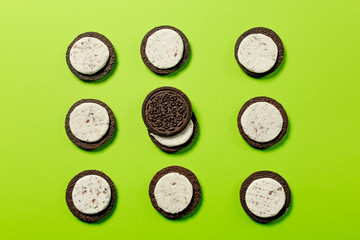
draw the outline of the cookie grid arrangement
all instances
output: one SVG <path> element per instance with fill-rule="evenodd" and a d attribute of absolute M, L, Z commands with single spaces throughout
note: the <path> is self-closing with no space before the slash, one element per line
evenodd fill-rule
<path fill-rule="evenodd" d="M 181 90 L 171 87 L 160 87 L 150 92 L 143 102 L 142 115 L 150 139 L 158 148 L 167 153 L 173 153 L 188 148 L 196 137 L 198 130 L 198 123 L 189 99 Z M 201 188 L 197 177 L 189 170 L 180 166 L 169 166 L 156 173 L 150 182 L 149 195 L 153 207 L 166 218 L 175 219 L 186 216 L 196 208 L 201 198 Z M 291 198 L 290 188 L 284 179 L 276 173 L 268 171 L 260 171 L 252 174 L 243 183 L 240 190 L 240 201 L 246 213 L 254 220 L 261 223 L 267 223 L 280 217 L 289 209 Z M 111 179 L 105 174 L 96 170 L 88 170 L 80 173 L 71 180 L 66 191 L 66 202 L 71 212 L 79 219 L 86 222 L 95 222 L 107 216 L 112 210 L 116 197 L 116 189 Z M 263 149 L 278 143 L 287 132 L 288 119 L 285 110 L 276 100 L 266 97 L 256 97 L 246 102 L 240 110 L 237 120 L 240 134 L 252 147 Z M 97 99 L 82 99 L 73 105 L 66 116 L 65 125 L 66 132 L 70 140 L 79 147 L 86 150 L 91 150 L 102 146 L 112 138 L 116 127 L 116 120 L 110 107 Z M 279 67 L 284 56 L 283 44 L 276 33 L 266 28 L 253 28 L 242 34 L 235 43 L 235 59 L 244 72 L 253 77 L 261 77 L 271 73 Z M 142 40 L 140 50 L 141 57 L 145 65 L 153 72 L 159 75 L 165 75 L 173 72 L 185 65 L 190 52 L 190 46 L 187 38 L 179 29 L 169 26 L 160 26 L 149 31 Z M 111 71 L 116 60 L 115 52 L 112 44 L 105 36 L 94 32 L 79 34 L 67 48 L 66 60 L 70 70 L 81 80 L 92 81 L 100 79 Z"/>

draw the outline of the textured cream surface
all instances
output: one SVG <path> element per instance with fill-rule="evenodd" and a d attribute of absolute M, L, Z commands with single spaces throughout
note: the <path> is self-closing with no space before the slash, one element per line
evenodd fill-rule
<path fill-rule="evenodd" d="M 246 192 L 245 198 L 246 204 L 249 210 L 256 216 L 266 218 L 274 216 L 282 209 L 285 203 L 286 196 L 283 188 L 281 184 L 275 180 L 271 178 L 261 178 L 252 182 L 249 186 Z"/>
<path fill-rule="evenodd" d="M 238 53 L 238 58 L 240 63 L 247 69 L 252 72 L 257 73 L 263 73 L 268 71 L 275 65 L 277 58 L 278 54 L 278 50 L 277 46 L 273 40 L 269 37 L 263 34 L 251 34 L 245 37 L 241 42 L 239 46 Z"/>
<path fill-rule="evenodd" d="M 256 102 L 251 105 L 246 109 L 241 117 L 241 124 L 246 135 L 251 139 L 255 141 L 263 143 L 268 142 L 272 140 L 278 136 L 282 129 L 283 125 L 283 119 L 279 110 L 273 105 L 269 103 L 265 102 Z"/>
<path fill-rule="evenodd" d="M 155 199 L 159 207 L 166 212 L 174 214 L 182 211 L 190 204 L 193 194 L 193 189 L 192 185 L 188 179 L 188 178 L 181 174 L 173 172 L 174 173 L 169 173 L 163 176 L 157 183 L 154 190 Z"/>
<path fill-rule="evenodd" d="M 109 185 L 107 181 L 103 178 L 97 175 L 88 175 L 79 179 L 76 183 L 73 190 L 72 195 L 72 199 L 75 206 L 79 211 L 85 214 L 95 214 L 100 212 L 105 209 L 108 205 L 110 201 L 111 195 L 111 190 Z"/>
<path fill-rule="evenodd" d="M 173 136 L 167 136 L 167 137 L 156 135 L 157 134 L 150 133 L 160 144 L 169 147 L 174 147 L 179 146 L 187 142 L 191 137 L 193 133 L 194 127 L 192 120 L 190 120 L 188 124 L 184 130 L 177 134 Z"/>
<path fill-rule="evenodd" d="M 87 142 L 95 142 L 101 139 L 105 135 L 108 130 L 109 126 L 109 117 L 108 113 L 106 109 L 100 105 L 95 103 L 83 103 L 78 106 L 71 112 L 70 117 L 69 123 L 70 129 L 74 136 L 80 140 Z"/>
<path fill-rule="evenodd" d="M 81 73 L 88 75 L 93 74 L 97 72 L 103 68 L 106 64 L 109 58 L 110 53 L 108 48 L 103 42 L 96 38 L 92 37 L 85 37 L 78 40 L 72 47 L 70 51 L 70 61 L 75 70 Z"/>
<path fill-rule="evenodd" d="M 156 67 L 160 69 L 167 69 L 173 67 L 179 63 L 183 56 L 184 48 L 184 44 L 179 34 L 173 30 L 169 29 L 162 29 L 153 33 L 147 40 L 145 51 L 145 53 L 150 62 Z"/>

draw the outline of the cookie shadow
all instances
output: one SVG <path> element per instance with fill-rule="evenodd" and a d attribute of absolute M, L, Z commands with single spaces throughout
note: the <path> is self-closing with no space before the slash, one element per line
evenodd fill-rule
<path fill-rule="evenodd" d="M 183 66 L 180 67 L 180 68 L 173 72 L 169 74 L 165 75 L 165 77 L 172 78 L 176 76 L 185 71 L 185 68 L 186 70 L 191 60 L 192 56 L 192 48 L 189 42 L 189 49 L 190 47 L 189 55 L 186 61 Z"/>

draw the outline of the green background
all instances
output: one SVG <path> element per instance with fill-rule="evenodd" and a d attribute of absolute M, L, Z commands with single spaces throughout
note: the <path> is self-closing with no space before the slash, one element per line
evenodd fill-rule
<path fill-rule="evenodd" d="M 0 5 L 0 27 L 1 31 L 0 58 L 1 135 L 0 146 L 0 239 L 235 239 L 355 239 L 359 237 L 360 156 L 359 151 L 359 107 L 360 75 L 359 71 L 360 1 L 317 1 L 311 0 L 235 1 L 93 1 L 23 1 L 2 1 Z M 194 146 L 188 151 L 172 155 L 161 152 L 150 140 L 141 117 L 141 106 L 145 97 L 151 90 L 164 85 L 174 86 L 185 92 L 191 101 L 199 122 L 200 134 Z M 157 171 L 171 165 L 180 165 L 190 169 L 198 176 L 204 196 L 195 214 L 187 218 L 174 221 L 165 219 L 152 206 L 147 193 L 150 180 Z M 88 169 L 102 170 L 112 178 L 118 191 L 118 200 L 113 214 L 104 222 L 90 225 L 77 220 L 68 209 L 65 200 L 65 190 L 70 179 L 79 172 Z M 247 216 L 240 205 L 239 190 L 242 182 L 252 173 L 259 170 L 271 170 L 277 172 L 287 180 L 292 191 L 293 202 L 288 212 L 280 221 L 265 225 L 256 223 Z M 64 127 L 65 116 L 70 106 L 81 98 L 95 98 L 103 101 L 111 107 L 117 119 L 118 130 L 114 141 L 101 151 L 87 152 L 76 147 L 67 137 Z M 274 98 L 285 107 L 290 121 L 288 135 L 275 147 L 263 151 L 254 149 L 245 142 L 238 132 L 236 120 L 239 109 L 250 98 L 264 95 Z M 285 58 L 278 72 L 262 79 L 248 77 L 238 66 L 234 57 L 235 41 L 244 31 L 257 26 L 271 27 L 281 37 L 285 48 Z M 65 59 L 66 48 L 77 35 L 87 31 L 97 31 L 108 37 L 115 47 L 118 63 L 112 75 L 104 81 L 90 83 L 79 80 L 68 69 Z M 140 57 L 140 44 L 143 37 L 153 27 L 166 24 L 178 27 L 188 37 L 191 47 L 191 58 L 187 66 L 171 76 L 158 76 L 147 69 Z"/>

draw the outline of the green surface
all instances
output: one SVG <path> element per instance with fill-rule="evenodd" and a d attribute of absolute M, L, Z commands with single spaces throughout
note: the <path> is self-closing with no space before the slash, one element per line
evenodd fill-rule
<path fill-rule="evenodd" d="M 359 145 L 359 101 L 360 81 L 359 62 L 360 44 L 360 1 L 226 1 L 92 1 L 1 1 L 0 8 L 1 135 L 0 146 L 0 239 L 267 239 L 358 239 L 360 163 Z M 146 95 L 153 89 L 165 85 L 175 86 L 185 92 L 190 99 L 199 122 L 200 134 L 195 146 L 187 152 L 171 155 L 163 153 L 150 141 L 141 117 L 141 105 Z M 203 192 L 203 199 L 196 213 L 189 218 L 173 221 L 165 219 L 152 207 L 147 193 L 150 180 L 157 171 L 169 165 L 179 165 L 189 168 L 198 176 Z M 272 170 L 282 175 L 289 182 L 293 198 L 292 206 L 284 218 L 274 224 L 261 225 L 251 220 L 244 212 L 239 201 L 239 187 L 247 176 L 257 170 Z M 96 224 L 86 224 L 76 219 L 67 208 L 65 201 L 65 189 L 71 178 L 79 172 L 88 169 L 102 170 L 112 178 L 119 193 L 115 211 L 106 221 Z M 108 104 L 115 113 L 118 129 L 115 139 L 108 147 L 100 151 L 89 152 L 79 149 L 67 138 L 64 127 L 65 116 L 71 105 L 81 98 L 97 98 Z M 263 151 L 254 149 L 245 142 L 238 132 L 236 118 L 240 107 L 250 98 L 262 95 L 272 97 L 281 103 L 287 111 L 290 123 L 288 136 L 276 147 Z M 278 74 L 262 79 L 254 79 L 246 75 L 237 64 L 234 57 L 235 42 L 241 33 L 255 26 L 263 26 L 275 30 L 283 41 L 286 55 Z M 107 36 L 115 47 L 118 63 L 114 72 L 107 80 L 93 83 L 84 82 L 76 78 L 67 67 L 65 57 L 66 48 L 77 35 L 87 31 L 97 31 Z M 191 57 L 188 65 L 172 76 L 157 76 L 147 69 L 140 57 L 140 43 L 146 32 L 156 26 L 166 24 L 173 25 L 185 33 L 191 45 Z"/>

